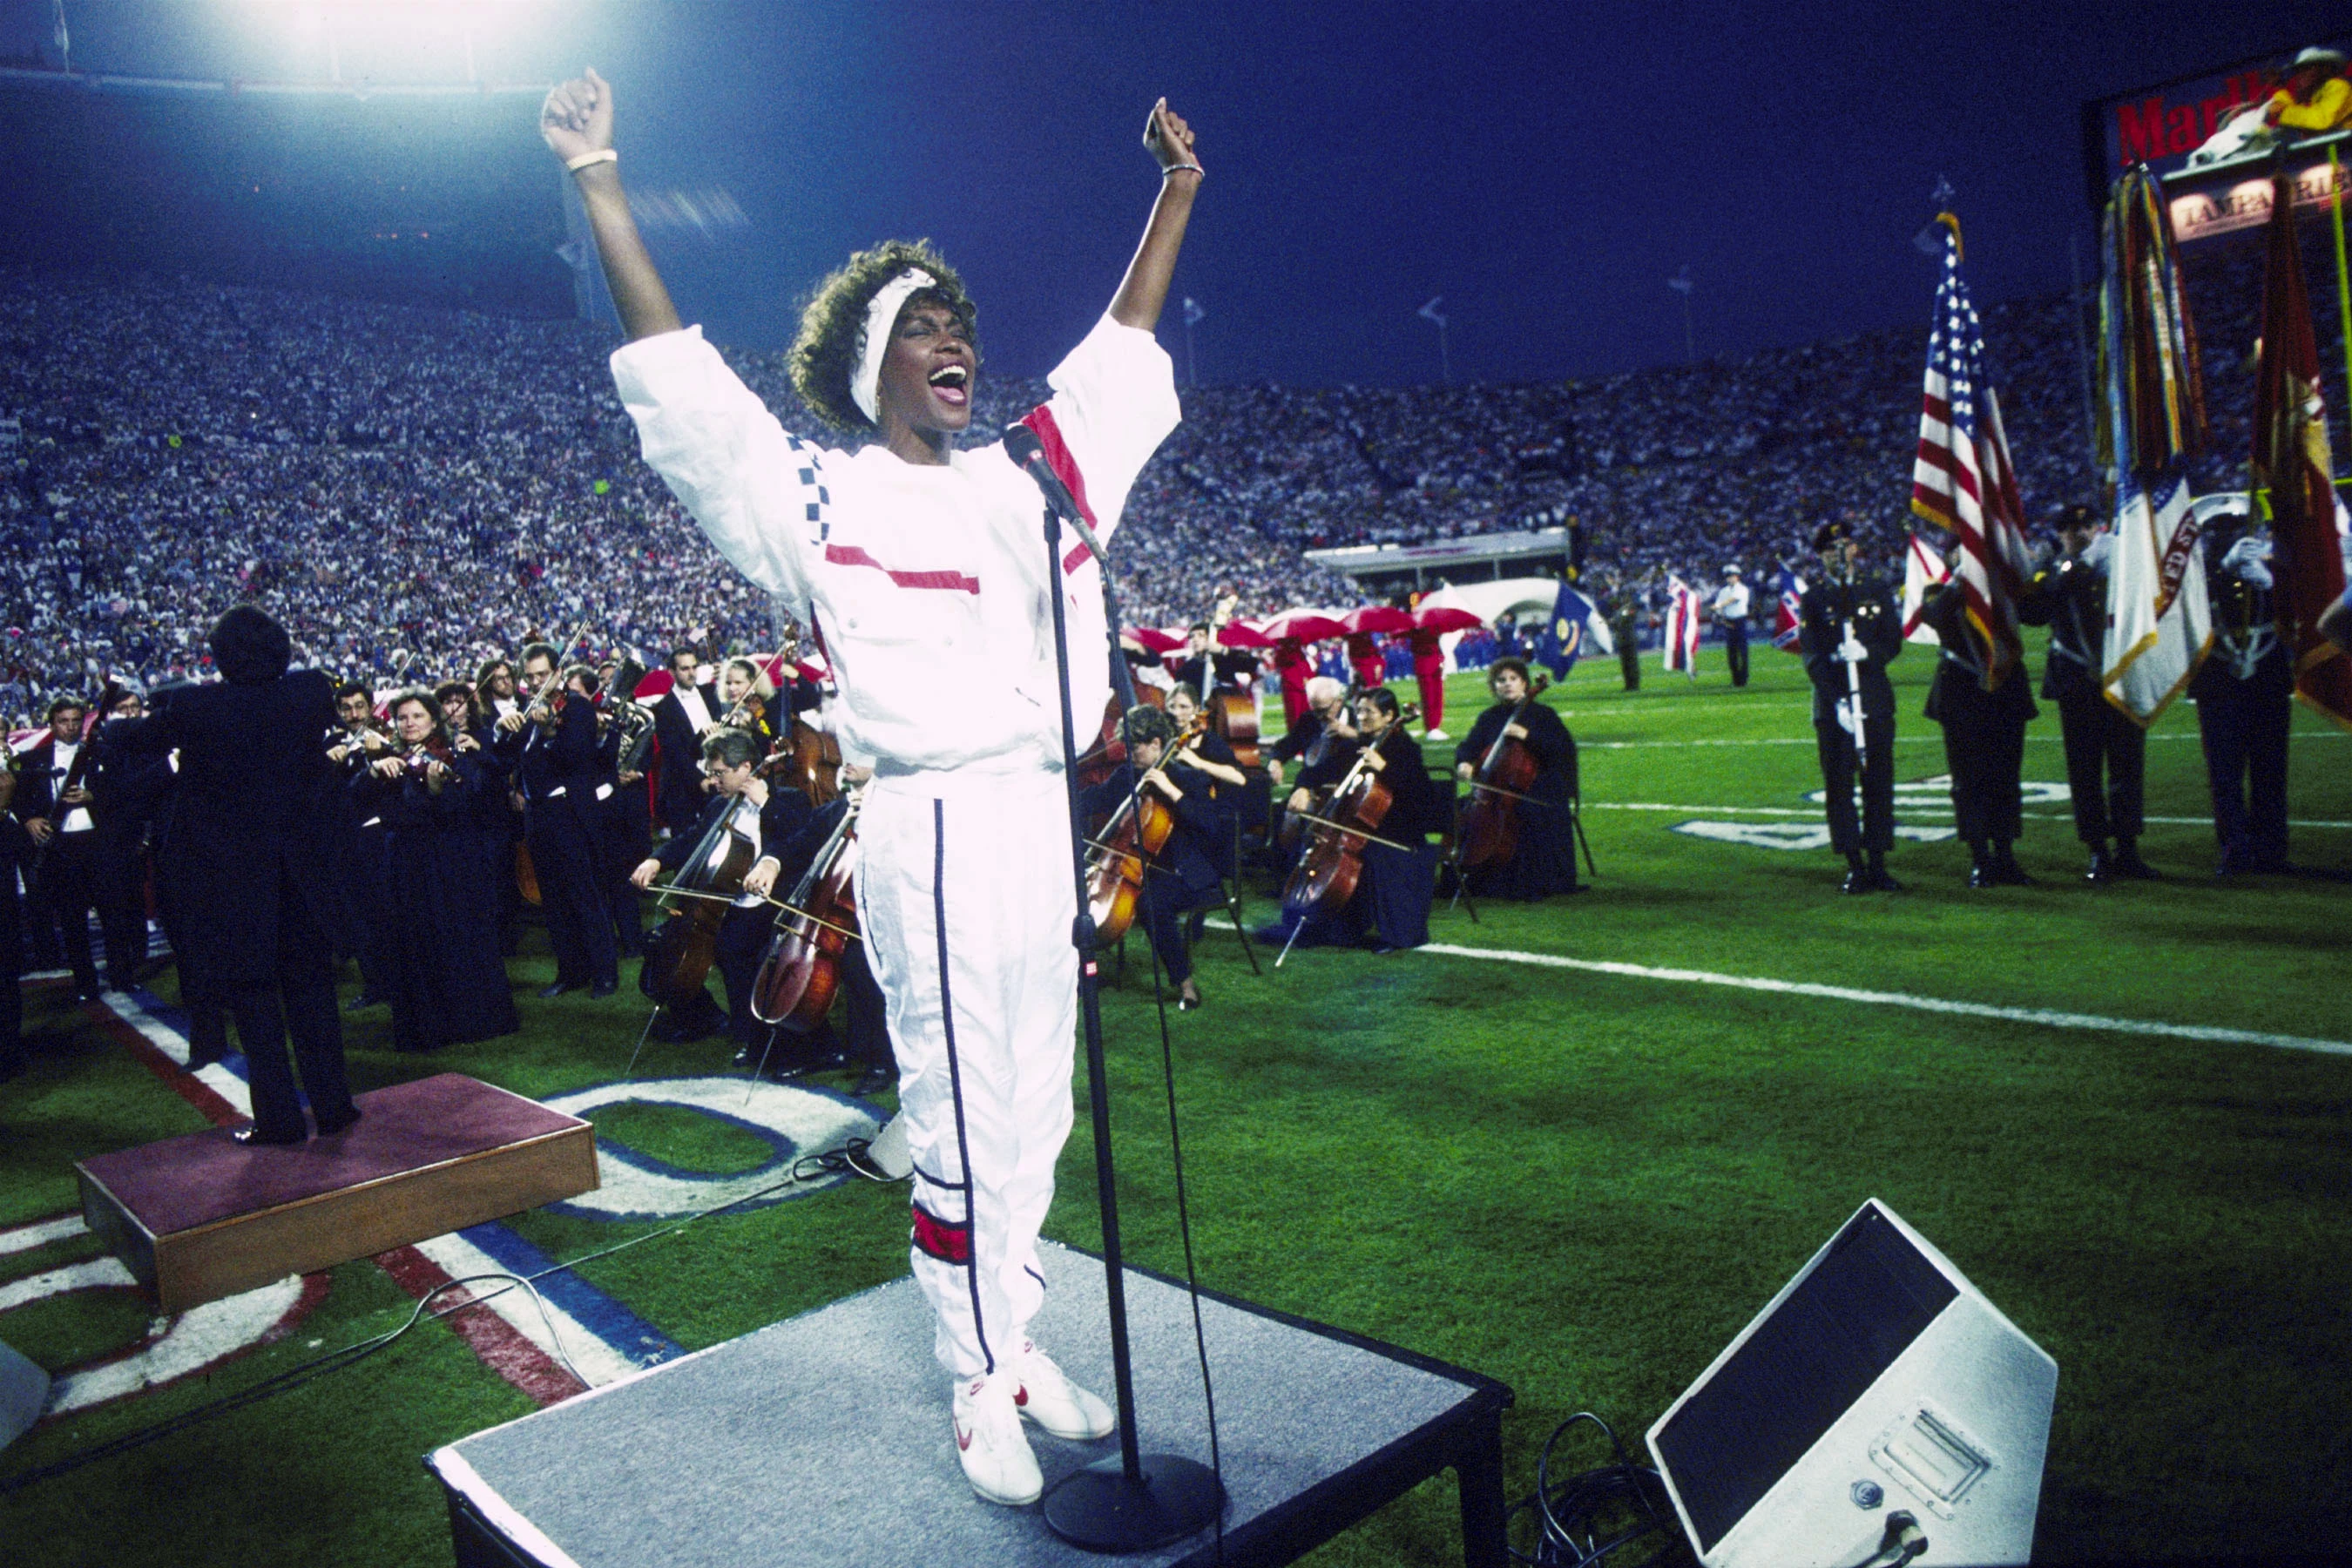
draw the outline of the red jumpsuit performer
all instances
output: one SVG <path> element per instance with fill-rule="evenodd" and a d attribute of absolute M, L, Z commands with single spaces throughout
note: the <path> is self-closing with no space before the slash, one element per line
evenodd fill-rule
<path fill-rule="evenodd" d="M 1301 642 L 1296 638 L 1283 638 L 1278 642 L 1272 657 L 1272 664 L 1280 682 L 1286 731 L 1296 727 L 1302 716 L 1307 711 L 1307 685 L 1312 670 Z"/>
<path fill-rule="evenodd" d="M 860 818 L 859 915 L 901 1073 L 900 1104 L 915 1168 L 912 1270 L 934 1313 L 934 1352 L 952 1380 L 952 1426 L 965 1478 L 983 1500 L 1017 1507 L 1043 1491 L 1023 1419 L 1068 1439 L 1108 1436 L 1116 1419 L 1104 1401 L 1070 1382 L 1027 1336 L 1045 1290 L 1036 1244 L 1070 1125 L 1077 1005 L 1073 864 L 1036 846 L 1068 840 L 1059 683 L 1067 675 L 1079 713 L 1099 712 L 1109 688 L 1098 569 L 1081 548 L 1047 569 L 1037 488 L 997 444 L 961 450 L 978 364 L 972 305 L 954 270 L 926 246 L 892 241 L 856 255 L 816 289 L 790 358 L 794 385 L 810 409 L 864 445 L 831 450 L 790 434 L 675 310 L 638 233 L 616 171 L 610 88 L 593 73 L 553 89 L 541 113 L 541 134 L 576 178 L 625 337 L 612 370 L 647 458 L 730 562 L 823 637 L 838 687 L 837 732 L 846 760 L 873 769 Z M 1171 362 L 1152 338 L 1202 174 L 1190 130 L 1160 101 L 1143 137 L 1162 174 L 1150 224 L 1108 310 L 1048 378 L 1052 399 L 1024 419 L 1100 535 L 1109 538 L 1134 478 L 1180 417 Z M 1058 593 L 1069 621 L 1070 667 L 1056 668 L 1051 609 Z M 973 673 L 943 681 L 941 664 Z"/>
<path fill-rule="evenodd" d="M 1412 657 L 1412 666 L 1418 685 L 1426 739 L 1441 742 L 1450 738 L 1442 728 L 1444 701 L 1444 659 L 1439 633 L 1418 626 L 1410 633 L 1409 645 Z"/>
<path fill-rule="evenodd" d="M 1345 646 L 1346 656 L 1353 674 L 1355 684 L 1360 690 L 1370 690 L 1386 685 L 1385 659 L 1370 633 L 1352 633 L 1346 637 Z"/>

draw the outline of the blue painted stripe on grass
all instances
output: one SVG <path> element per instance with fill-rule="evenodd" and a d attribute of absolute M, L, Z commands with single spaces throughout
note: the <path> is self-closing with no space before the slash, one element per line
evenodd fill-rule
<path fill-rule="evenodd" d="M 564 1310 L 618 1353 L 644 1367 L 684 1355 L 683 1347 L 615 1300 L 609 1297 L 572 1271 L 551 1274 L 533 1282 L 549 1300 Z M 502 1222 L 489 1222 L 463 1230 L 457 1234 L 509 1270 L 528 1278 L 553 1266 L 555 1261 Z"/>

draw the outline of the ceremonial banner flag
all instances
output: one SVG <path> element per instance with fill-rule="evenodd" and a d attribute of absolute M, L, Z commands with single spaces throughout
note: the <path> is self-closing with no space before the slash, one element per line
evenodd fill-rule
<path fill-rule="evenodd" d="M 2340 725 L 2352 729 L 2352 661 L 2315 629 L 2319 616 L 2343 595 L 2346 575 L 2336 533 L 2331 451 L 2316 348 L 2295 232 L 2289 174 L 2275 174 L 2255 404 L 2252 468 L 2254 486 L 2269 490 L 2274 557 L 2273 601 L 2278 637 L 2294 660 L 2296 697 Z"/>
<path fill-rule="evenodd" d="M 1927 590 L 1948 581 L 1949 574 L 1942 560 L 1931 551 L 1915 531 L 1907 535 L 1906 575 L 1902 605 L 1904 636 L 1908 642 L 1936 644 L 1941 642 L 1937 633 L 1920 622 Z"/>
<path fill-rule="evenodd" d="M 1701 606 L 1698 594 L 1677 576 L 1669 576 L 1669 597 L 1664 639 L 1664 668 L 1669 671 L 1680 670 L 1696 680 L 1696 658 L 1699 639 Z"/>
<path fill-rule="evenodd" d="M 1985 368 L 1982 327 L 1960 273 L 1962 249 L 1958 221 L 1948 213 L 1937 217 L 1948 232 L 1942 280 L 1937 290 L 1923 393 L 1923 408 L 1911 505 L 1916 513 L 1958 535 L 1962 552 L 1958 575 L 1966 595 L 1968 618 L 1983 654 L 1983 686 L 1992 690 L 2022 657 L 2015 605 L 2024 589 L 2028 563 L 2022 510 L 1995 391 Z"/>
<path fill-rule="evenodd" d="M 1801 600 L 1807 585 L 1803 578 L 1783 563 L 1774 578 L 1773 588 L 1777 597 L 1775 626 L 1772 637 L 1773 646 L 1791 654 L 1802 655 Z"/>
<path fill-rule="evenodd" d="M 1595 605 L 1565 582 L 1560 586 L 1550 617 L 1532 646 L 1531 658 L 1548 668 L 1555 679 L 1564 678 L 1589 645 L 1603 654 L 1613 652 L 1613 641 Z"/>
<path fill-rule="evenodd" d="M 2103 225 L 2101 459 L 2116 474 L 2116 514 L 2102 682 L 2107 700 L 2142 726 L 2151 723 L 2182 691 L 2211 646 L 2210 612 L 2187 468 L 2205 445 L 2204 415 L 2195 336 L 2183 298 L 2163 192 L 2143 167 L 2119 181 Z"/>

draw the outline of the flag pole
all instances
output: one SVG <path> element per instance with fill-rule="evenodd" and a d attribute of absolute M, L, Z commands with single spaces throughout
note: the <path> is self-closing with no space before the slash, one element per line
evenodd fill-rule
<path fill-rule="evenodd" d="M 2346 395 L 2347 406 L 2352 406 L 2352 275 L 2348 275 L 2342 174 L 2337 146 L 2329 146 L 2331 190 L 2330 196 L 2339 295 L 2339 324 L 2346 361 Z"/>

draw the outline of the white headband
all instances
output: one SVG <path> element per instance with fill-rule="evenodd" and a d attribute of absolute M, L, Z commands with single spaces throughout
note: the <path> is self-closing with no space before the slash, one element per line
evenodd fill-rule
<path fill-rule="evenodd" d="M 920 289 L 937 286 L 935 278 L 919 268 L 910 267 L 884 285 L 867 306 L 866 321 L 859 342 L 859 363 L 851 385 L 853 398 L 860 411 L 878 427 L 878 382 L 881 365 L 897 317 L 908 299 Z"/>

